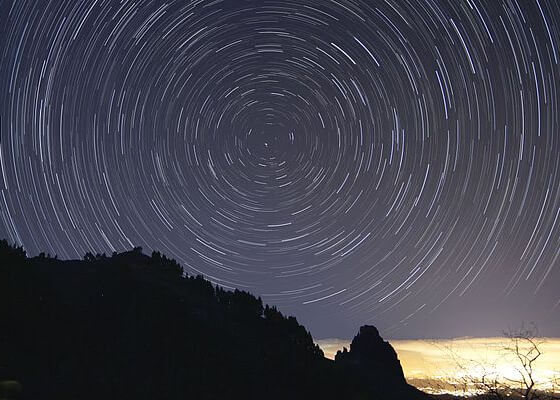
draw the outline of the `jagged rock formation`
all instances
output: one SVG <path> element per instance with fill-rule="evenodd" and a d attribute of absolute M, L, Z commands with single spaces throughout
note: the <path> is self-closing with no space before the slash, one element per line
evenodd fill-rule
<path fill-rule="evenodd" d="M 400 362 L 395 351 L 391 345 L 381 337 L 376 327 L 365 325 L 360 328 L 359 332 L 353 339 L 350 345 L 350 352 L 345 348 L 337 353 L 335 357 L 335 363 L 356 379 L 367 384 L 372 392 L 382 398 L 387 387 L 392 388 L 392 399 L 415 399 L 427 396 L 413 387 L 407 384 Z"/>
<path fill-rule="evenodd" d="M 343 350 L 336 354 L 335 361 L 339 364 L 347 368 L 351 368 L 364 374 L 379 377 L 384 382 L 390 383 L 392 385 L 401 385 L 406 384 L 406 382 L 400 362 L 394 349 L 388 342 L 383 340 L 374 326 L 365 325 L 360 328 L 359 332 L 352 341 L 350 347 L 350 351 Z"/>

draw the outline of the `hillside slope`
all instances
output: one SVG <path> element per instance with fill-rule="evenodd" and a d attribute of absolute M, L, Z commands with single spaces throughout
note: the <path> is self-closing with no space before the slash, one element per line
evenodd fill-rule
<path fill-rule="evenodd" d="M 214 287 L 202 277 L 184 277 L 180 265 L 155 251 L 150 258 L 137 249 L 109 257 L 88 255 L 81 261 L 62 261 L 44 256 L 27 258 L 23 250 L 9 246 L 6 241 L 0 241 L 0 380 L 16 380 L 22 385 L 22 399 L 227 399 L 422 399 L 426 396 L 406 383 L 396 357 L 387 359 L 384 345 L 380 347 L 377 338 L 361 347 L 367 348 L 366 358 L 379 358 L 395 376 L 390 379 L 355 361 L 360 345 L 336 362 L 326 359 L 307 331 L 295 318 L 283 316 L 275 307 L 263 306 L 261 299 L 241 291 L 228 291 Z"/>

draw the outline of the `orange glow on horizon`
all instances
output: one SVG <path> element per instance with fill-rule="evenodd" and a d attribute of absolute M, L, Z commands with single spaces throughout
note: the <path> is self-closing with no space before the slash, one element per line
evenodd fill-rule
<path fill-rule="evenodd" d="M 520 365 L 512 353 L 503 349 L 510 343 L 507 338 L 466 338 L 443 340 L 395 340 L 390 342 L 395 349 L 408 382 L 422 390 L 431 393 L 451 393 L 459 395 L 468 395 L 477 392 L 476 387 L 465 383 L 480 379 L 484 375 L 489 379 L 496 379 L 500 382 L 507 383 L 511 386 L 511 380 L 519 380 L 520 375 L 517 369 Z M 535 363 L 534 376 L 538 388 L 558 392 L 560 380 L 560 338 L 544 338 L 539 348 L 542 354 Z M 336 352 L 344 346 L 349 348 L 350 340 L 333 339 L 317 340 L 318 345 L 322 348 L 327 358 L 333 359 Z"/>

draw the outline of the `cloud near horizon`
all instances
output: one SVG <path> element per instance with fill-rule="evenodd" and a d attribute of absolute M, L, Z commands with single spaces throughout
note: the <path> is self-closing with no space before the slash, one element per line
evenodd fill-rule
<path fill-rule="evenodd" d="M 487 374 L 495 375 L 502 380 L 505 378 L 516 379 L 515 361 L 510 353 L 503 348 L 508 344 L 508 339 L 499 337 L 473 338 L 418 340 L 395 340 L 389 341 L 397 353 L 407 381 L 421 389 L 431 393 L 446 392 L 463 393 L 463 389 L 459 390 L 460 383 L 472 377 L 477 377 Z M 535 374 L 537 382 L 543 387 L 547 386 L 553 379 L 560 379 L 560 338 L 544 338 L 542 343 L 539 347 L 542 353 L 535 365 Z M 350 340 L 333 338 L 316 341 L 328 358 L 334 359 L 336 352 L 344 347 L 350 348 Z"/>

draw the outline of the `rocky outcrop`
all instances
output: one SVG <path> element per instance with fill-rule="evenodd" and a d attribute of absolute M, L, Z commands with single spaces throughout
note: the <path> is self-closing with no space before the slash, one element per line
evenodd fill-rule
<path fill-rule="evenodd" d="M 383 340 L 378 331 L 374 326 L 366 325 L 360 328 L 359 332 L 354 338 L 351 343 L 349 351 L 345 348 L 337 353 L 335 359 L 336 363 L 348 368 L 356 369 L 364 374 L 377 377 L 388 383 L 395 384 L 406 384 L 403 371 L 400 362 L 394 349 L 388 342 Z"/>
<path fill-rule="evenodd" d="M 393 347 L 379 335 L 377 327 L 366 325 L 360 328 L 359 332 L 352 340 L 349 351 L 345 348 L 337 353 L 335 357 L 335 364 L 340 368 L 346 370 L 349 375 L 360 381 L 368 383 L 373 393 L 378 393 L 381 397 L 385 396 L 388 392 L 392 393 L 391 398 L 396 399 L 417 399 L 428 398 L 425 394 L 407 384 L 400 362 Z"/>

